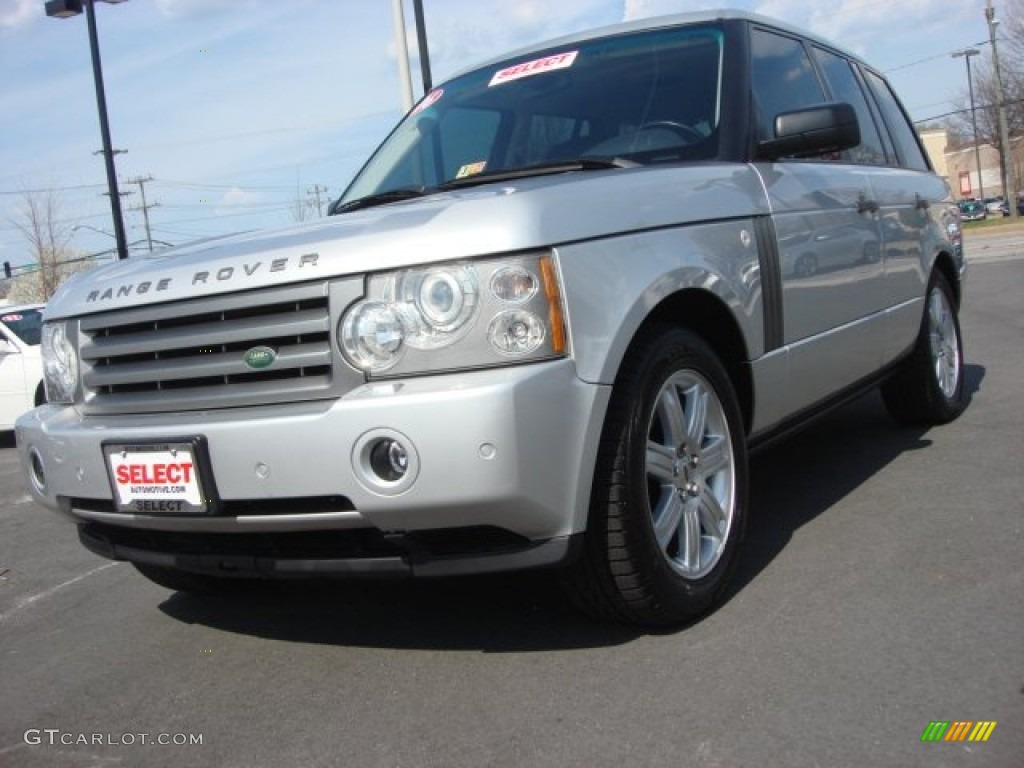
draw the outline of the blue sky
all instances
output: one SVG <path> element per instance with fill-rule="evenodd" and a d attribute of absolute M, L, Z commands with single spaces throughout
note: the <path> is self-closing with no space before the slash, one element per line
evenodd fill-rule
<path fill-rule="evenodd" d="M 317 184 L 336 197 L 401 112 L 390 0 L 129 0 L 116 5 L 96 4 L 113 147 L 127 151 L 116 158 L 122 191 L 135 190 L 124 202 L 128 241 L 144 238 L 139 187 L 123 180 L 152 176 L 145 189 L 154 239 L 176 244 L 207 235 L 294 223 L 294 206 Z M 12 225 L 25 189 L 59 189 L 63 220 L 75 226 L 73 247 L 91 253 L 110 248 L 114 240 L 89 228 L 112 232 L 102 157 L 92 155 L 101 145 L 84 16 L 64 20 L 45 18 L 43 0 L 0 0 L 0 260 L 21 264 L 28 260 L 27 244 Z M 950 59 L 950 52 L 988 40 L 982 0 L 735 0 L 725 5 L 755 11 L 816 32 L 861 55 L 888 74 L 915 120 L 948 113 L 967 84 L 963 61 Z M 634 18 L 724 5 L 680 0 L 424 0 L 435 82 L 479 60 L 551 37 Z M 415 57 L 412 1 L 405 2 L 408 36 Z M 421 95 L 419 72 L 413 58 L 414 94 Z"/>

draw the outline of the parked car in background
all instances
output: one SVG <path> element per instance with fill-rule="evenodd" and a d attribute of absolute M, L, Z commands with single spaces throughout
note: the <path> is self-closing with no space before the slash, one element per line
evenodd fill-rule
<path fill-rule="evenodd" d="M 986 219 L 988 214 L 986 206 L 983 202 L 974 200 L 960 202 L 961 219 L 964 221 L 977 221 Z"/>
<path fill-rule="evenodd" d="M 45 402 L 40 346 L 43 304 L 0 308 L 0 430 L 11 430 L 18 416 Z"/>
<path fill-rule="evenodd" d="M 1010 216 L 1009 206 L 1003 197 L 994 197 L 986 198 L 984 202 L 987 215 L 994 216 Z"/>

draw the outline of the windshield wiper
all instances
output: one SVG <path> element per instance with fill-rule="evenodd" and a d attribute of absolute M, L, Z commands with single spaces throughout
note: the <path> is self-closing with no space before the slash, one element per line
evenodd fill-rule
<path fill-rule="evenodd" d="M 581 157 L 570 160 L 561 160 L 498 170 L 450 180 L 439 185 L 436 189 L 441 190 L 453 189 L 482 184 L 577 171 L 602 170 L 607 169 L 637 167 L 639 163 L 620 157 Z"/>
<path fill-rule="evenodd" d="M 393 189 L 351 200 L 344 203 L 334 203 L 328 210 L 328 215 L 333 215 L 424 196 L 432 190 L 422 186 L 412 186 Z"/>
<path fill-rule="evenodd" d="M 398 188 L 358 198 L 340 204 L 334 203 L 328 210 L 328 216 L 424 196 L 437 192 L 466 187 L 538 176 L 580 171 L 635 167 L 639 163 L 620 157 L 581 157 L 575 159 L 541 163 L 532 165 L 497 170 L 449 180 L 434 187 L 416 186 Z"/>

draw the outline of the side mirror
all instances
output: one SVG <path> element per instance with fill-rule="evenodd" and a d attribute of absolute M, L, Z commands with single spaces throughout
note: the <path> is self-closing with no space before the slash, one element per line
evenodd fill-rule
<path fill-rule="evenodd" d="M 9 342 L 6 338 L 0 335 L 0 355 L 4 355 L 17 353 L 19 351 L 17 347 Z"/>
<path fill-rule="evenodd" d="M 757 159 L 774 160 L 789 156 L 804 156 L 839 151 L 857 146 L 860 142 L 860 132 L 856 112 L 849 103 L 830 103 L 777 115 L 774 122 L 775 138 L 758 144 Z"/>

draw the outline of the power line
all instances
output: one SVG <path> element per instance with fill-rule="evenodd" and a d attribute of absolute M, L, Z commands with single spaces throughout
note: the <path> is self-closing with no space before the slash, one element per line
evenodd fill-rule
<path fill-rule="evenodd" d="M 211 189 L 233 189 L 237 188 L 245 190 L 271 190 L 292 189 L 287 185 L 276 185 L 260 186 L 236 184 L 210 184 L 195 182 L 176 181 L 164 179 L 159 179 L 156 183 L 171 187 L 182 188 Z"/>
<path fill-rule="evenodd" d="M 933 61 L 946 58 L 952 55 L 956 51 L 948 51 L 950 52 L 941 53 L 905 64 L 887 69 L 885 73 L 890 73 L 899 71 Z M 988 45 L 989 41 L 986 40 L 973 44 L 973 46 L 963 46 L 966 48 Z"/>
<path fill-rule="evenodd" d="M 89 189 L 100 188 L 105 188 L 107 184 L 86 184 L 84 185 L 62 186 L 34 189 L 0 190 L 0 195 L 6 195 L 43 194 L 56 191 L 65 191 Z"/>

